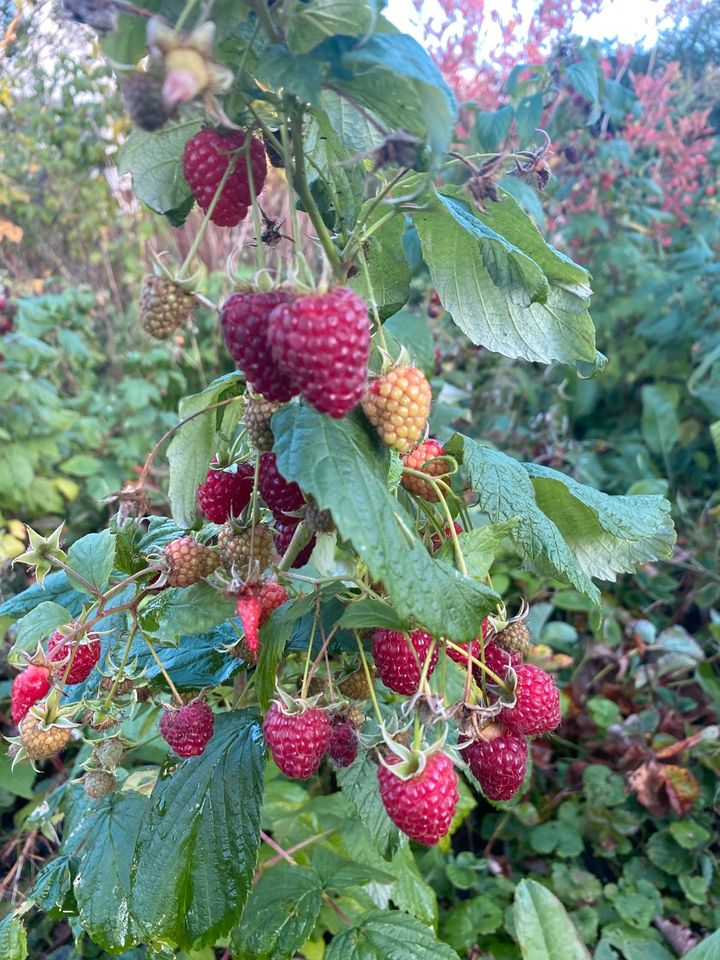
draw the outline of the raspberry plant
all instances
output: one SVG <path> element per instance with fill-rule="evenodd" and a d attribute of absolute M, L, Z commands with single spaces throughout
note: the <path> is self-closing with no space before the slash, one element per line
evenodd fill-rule
<path fill-rule="evenodd" d="M 453 95 L 422 47 L 390 25 L 372 2 L 219 0 L 204 23 L 191 0 L 166 21 L 137 7 L 101 38 L 104 51 L 134 93 L 132 115 L 142 119 L 120 150 L 119 170 L 130 174 L 137 199 L 177 227 L 199 203 L 195 238 L 183 264 L 158 263 L 158 281 L 144 286 L 214 306 L 226 348 L 239 367 L 181 403 L 178 422 L 155 446 L 109 528 L 73 541 L 72 530 L 31 537 L 21 561 L 35 570 L 36 583 L 0 610 L 18 629 L 10 660 L 19 668 L 17 762 L 67 755 L 74 777 L 54 787 L 33 822 L 58 843 L 25 901 L 0 927 L 11 960 L 25 957 L 23 916 L 31 909 L 70 911 L 77 932 L 111 955 L 142 946 L 165 958 L 213 946 L 242 959 L 400 957 L 410 960 L 457 957 L 454 946 L 437 938 L 424 882 L 406 843 L 448 845 L 483 789 L 491 801 L 514 802 L 533 775 L 527 746 L 562 723 L 555 679 L 532 661 L 520 598 L 495 591 L 490 571 L 500 545 L 511 544 L 520 563 L 553 585 L 568 584 L 601 610 L 597 583 L 669 554 L 674 538 L 668 503 L 660 496 L 608 496 L 545 466 L 521 462 L 477 438 L 434 429 L 431 397 L 442 386 L 425 366 L 414 325 L 397 322 L 417 271 L 426 270 L 460 337 L 507 357 L 600 374 L 607 361 L 596 351 L 587 271 L 550 246 L 497 179 L 526 159 L 511 153 L 464 157 L 452 149 L 458 109 Z M 227 230 L 247 217 L 255 227 L 252 283 L 228 273 L 223 300 L 213 304 L 196 273 L 196 255 L 207 230 Z M 563 958 L 587 955 L 560 902 L 533 880 L 517 886 L 514 929 L 523 953 L 547 924 Z M 167 439 L 169 516 L 147 516 L 142 491 Z M 260 192 L 281 193 L 290 211 L 290 239 L 270 242 Z M 306 798 L 307 835 L 289 845 L 281 805 L 290 789 Z M 179 319 L 177 304 L 152 303 L 161 334 Z M 144 84 L 152 87 L 152 123 L 135 102 Z M 237 529 L 259 532 L 228 549 Z M 281 775 L 311 783 L 307 795 Z M 62 659 L 53 655 L 52 636 L 61 636 Z"/>

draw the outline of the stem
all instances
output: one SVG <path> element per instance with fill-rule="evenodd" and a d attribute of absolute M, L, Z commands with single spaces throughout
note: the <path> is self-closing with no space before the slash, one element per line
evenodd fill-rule
<path fill-rule="evenodd" d="M 367 288 L 368 295 L 370 300 L 373 317 L 381 347 L 385 354 L 390 354 L 384 332 L 383 325 L 380 319 L 377 304 L 367 262 L 362 245 L 358 246 L 357 254 L 360 261 Z"/>
<path fill-rule="evenodd" d="M 377 721 L 381 726 L 383 721 L 382 715 L 376 697 L 373 680 L 369 670 L 363 646 L 356 629 L 354 633 L 363 669 L 366 679 Z"/>
<path fill-rule="evenodd" d="M 281 39 L 280 35 L 271 18 L 269 8 L 265 0 L 257 0 L 257 2 L 250 1 L 249 5 L 256 14 L 265 31 L 270 39 L 277 42 Z"/>
<path fill-rule="evenodd" d="M 103 596 L 102 592 L 97 587 L 75 571 L 68 565 L 54 556 L 51 561 L 54 566 L 57 566 L 68 574 L 74 577 L 77 581 L 81 583 L 90 594 L 100 600 Z"/>
<path fill-rule="evenodd" d="M 419 477 L 429 483 L 436 495 L 446 517 L 450 536 L 453 542 L 457 564 L 464 576 L 468 576 L 467 567 L 465 561 L 455 528 L 454 521 L 446 500 L 437 481 L 424 472 L 405 467 L 403 472 Z M 446 484 L 442 484 L 448 489 Z"/>
<path fill-rule="evenodd" d="M 221 194 L 230 176 L 234 171 L 238 160 L 238 156 L 230 156 L 227 168 L 225 170 L 211 202 L 204 216 L 199 228 L 188 252 L 178 272 L 178 277 L 182 278 L 192 261 L 199 247 Z"/>
<path fill-rule="evenodd" d="M 306 212 L 314 226 L 318 237 L 336 278 L 342 282 L 345 278 L 345 271 L 339 255 L 328 230 L 323 220 L 307 183 L 305 161 L 303 149 L 303 140 L 302 117 L 297 110 L 293 110 L 290 117 L 291 125 L 291 138 L 294 157 L 293 172 L 293 186 L 302 202 Z"/>
<path fill-rule="evenodd" d="M 183 707 L 183 700 L 161 661 L 156 652 L 153 645 L 147 636 L 143 633 L 143 638 L 160 671 L 177 702 Z"/>
<path fill-rule="evenodd" d="M 179 32 L 184 24 L 195 5 L 198 0 L 187 0 L 187 1 L 176 22 L 174 29 Z"/>
<path fill-rule="evenodd" d="M 276 568 L 279 572 L 283 572 L 289 569 L 294 561 L 302 550 L 311 539 L 312 534 L 304 521 L 300 521 L 296 529 L 285 553 Z"/>
<path fill-rule="evenodd" d="M 310 680 L 309 671 L 315 634 L 320 613 L 319 606 L 319 598 L 315 605 L 315 614 L 308 642 L 304 667 L 303 678 L 301 689 L 301 699 L 305 698 L 307 694 Z"/>
<path fill-rule="evenodd" d="M 509 690 L 508 685 L 503 680 L 481 661 L 471 655 L 468 649 L 455 643 L 446 638 L 446 644 L 454 650 L 461 653 L 471 661 L 473 665 L 479 666 L 495 684 L 507 691 Z"/>
<path fill-rule="evenodd" d="M 321 648 L 310 669 L 307 680 L 308 685 L 309 685 L 320 664 L 320 661 L 324 658 L 328 662 L 327 650 L 331 641 L 338 629 L 336 624 L 327 636 L 324 635 L 324 626 L 320 618 L 320 629 L 323 636 L 323 642 Z"/>
<path fill-rule="evenodd" d="M 125 669 L 134 638 L 137 632 L 138 626 L 137 621 L 134 621 L 132 626 L 128 633 L 128 637 L 121 661 L 116 676 L 103 704 L 103 712 L 107 712 Z"/>

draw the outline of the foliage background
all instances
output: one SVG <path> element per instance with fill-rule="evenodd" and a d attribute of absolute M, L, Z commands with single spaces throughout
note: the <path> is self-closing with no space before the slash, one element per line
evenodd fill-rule
<path fill-rule="evenodd" d="M 546 0 L 525 19 L 514 4 L 441 3 L 447 15 L 427 25 L 427 43 L 465 104 L 459 136 L 479 154 L 511 142 L 526 148 L 537 143 L 536 127 L 546 128 L 553 142 L 552 181 L 543 197 L 519 177 L 505 182 L 556 243 L 592 270 L 599 346 L 612 360 L 601 377 L 569 379 L 565 370 L 511 362 L 462 342 L 434 305 L 428 277 L 418 269 L 408 308 L 440 389 L 433 428 L 444 433 L 452 425 L 613 493 L 668 492 L 680 536 L 673 562 L 645 568 L 604 592 L 605 622 L 593 631 L 586 602 L 571 590 L 555 591 L 504 561 L 493 578 L 498 590 L 530 599 L 536 639 L 564 690 L 566 719 L 560 736 L 535 748 L 535 781 L 521 803 L 503 810 L 480 801 L 451 844 L 407 859 L 404 910 L 439 924 L 440 936 L 464 957 L 518 957 L 512 901 L 521 877 L 535 877 L 561 900 L 597 960 L 668 960 L 720 926 L 717 818 L 719 655 L 718 493 L 720 477 L 720 278 L 718 274 L 718 3 L 673 5 L 673 22 L 650 51 L 574 37 L 575 4 Z M 135 324 L 135 294 L 152 249 L 187 250 L 187 239 L 140 210 L 114 169 L 114 155 L 127 130 L 89 33 L 65 23 L 57 33 L 58 12 L 41 3 L 4 50 L 7 71 L 0 80 L 0 114 L 6 134 L 0 144 L 0 276 L 19 306 L 14 329 L 1 336 L 2 458 L 0 466 L 0 553 L 5 601 L 26 585 L 9 561 L 22 550 L 22 522 L 48 532 L 67 514 L 74 536 L 103 526 L 113 512 L 112 494 L 136 475 L 151 445 L 175 419 L 178 401 L 229 368 L 210 315 L 168 347 L 149 344 Z M 50 787 L 78 771 L 60 765 L 38 782 L 26 771 L 11 775 L 1 759 L 6 901 L 18 901 L 30 887 L 53 843 L 33 826 L 32 813 Z M 286 848 L 349 816 L 340 798 L 276 783 L 263 814 Z M 72 960 L 72 923 L 53 915 L 31 926 L 30 957 Z M 249 239 L 240 232 L 230 238 L 212 234 L 200 252 L 209 272 Z M 373 903 L 357 876 L 342 906 Z M 131 769 L 162 756 L 152 741 L 132 758 Z M 478 45 L 490 22 L 502 38 L 494 51 Z M 156 468 L 156 512 L 164 512 L 164 467 Z M 360 856 L 347 823 L 341 854 Z M 198 960 L 224 955 L 209 948 L 193 955 Z M 106 956 L 86 941 L 84 957 Z M 581 17 L 602 5 L 582 3 Z"/>

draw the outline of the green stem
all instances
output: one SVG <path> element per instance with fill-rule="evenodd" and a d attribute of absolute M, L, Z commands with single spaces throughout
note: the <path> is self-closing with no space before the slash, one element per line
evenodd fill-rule
<path fill-rule="evenodd" d="M 373 679 L 368 666 L 363 644 L 356 629 L 354 633 L 362 665 L 374 710 L 378 722 L 381 726 L 383 722 L 382 715 L 378 704 L 375 692 Z"/>
<path fill-rule="evenodd" d="M 107 711 L 113 699 L 116 690 L 123 676 L 134 638 L 137 632 L 138 626 L 137 621 L 134 621 L 129 631 L 126 644 L 120 664 L 112 685 L 103 703 L 103 713 Z"/>
<path fill-rule="evenodd" d="M 437 481 L 424 472 L 405 467 L 403 472 L 416 476 L 422 479 L 430 485 L 438 498 L 447 521 L 447 525 L 454 547 L 457 564 L 464 576 L 468 576 L 467 568 L 455 527 L 454 521 L 446 500 Z M 446 484 L 442 484 L 448 489 Z"/>
<path fill-rule="evenodd" d="M 175 31 L 180 32 L 191 11 L 192 11 L 196 4 L 197 0 L 187 0 L 187 1 L 176 22 L 174 27 Z"/>
<path fill-rule="evenodd" d="M 466 656 L 471 661 L 473 665 L 479 666 L 490 678 L 496 684 L 508 692 L 509 686 L 483 662 L 472 656 L 467 648 L 459 645 L 446 638 L 446 644 L 452 649 Z"/>
<path fill-rule="evenodd" d="M 238 156 L 231 156 L 227 167 L 219 183 L 212 200 L 206 212 L 189 250 L 182 264 L 178 273 L 178 279 L 181 281 L 193 260 L 201 243 L 216 206 L 227 181 L 235 169 L 238 160 Z"/>
<path fill-rule="evenodd" d="M 318 622 L 320 616 L 319 601 L 316 599 L 315 614 L 308 642 L 304 667 L 303 678 L 301 689 L 301 700 L 306 697 L 310 680 L 309 676 L 309 672 L 311 660 L 313 643 Z"/>
<path fill-rule="evenodd" d="M 384 332 L 383 325 L 380 319 L 373 287 L 366 258 L 362 246 L 359 246 L 357 252 L 358 257 L 360 261 L 366 285 L 377 333 L 383 352 L 387 355 L 389 351 Z"/>
<path fill-rule="evenodd" d="M 256 14 L 266 33 L 271 40 L 276 42 L 281 39 L 280 35 L 272 20 L 266 0 L 251 0 L 249 5 Z"/>
<path fill-rule="evenodd" d="M 285 553 L 276 567 L 277 571 L 282 572 L 286 571 L 291 567 L 293 562 L 301 551 L 311 539 L 312 534 L 304 520 L 298 524 L 288 547 Z"/>
<path fill-rule="evenodd" d="M 143 634 L 143 638 L 153 658 L 168 686 L 175 700 L 182 706 L 183 702 L 182 698 L 179 693 L 162 662 L 158 656 L 153 645 L 147 636 L 148 635 Z"/>

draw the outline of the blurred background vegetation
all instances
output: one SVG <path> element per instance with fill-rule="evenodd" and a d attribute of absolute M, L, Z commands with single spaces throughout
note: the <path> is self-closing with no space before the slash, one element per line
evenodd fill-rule
<path fill-rule="evenodd" d="M 720 925 L 720 850 L 717 843 L 720 683 L 720 565 L 720 290 L 719 237 L 720 2 L 674 4 L 652 48 L 577 37 L 573 3 L 544 2 L 518 23 L 513 4 L 447 3 L 426 29 L 426 41 L 464 104 L 459 135 L 473 154 L 489 154 L 509 144 L 533 151 L 549 133 L 551 179 L 542 194 L 532 173 L 503 181 L 558 248 L 589 267 L 594 279 L 593 316 L 608 366 L 596 379 L 575 378 L 567 369 L 512 362 L 462 341 L 437 304 L 423 267 L 416 265 L 412 296 L 399 322 L 424 349 L 438 395 L 432 429 L 445 438 L 454 426 L 611 493 L 667 493 L 680 536 L 672 561 L 606 586 L 604 623 L 593 629 L 586 603 L 572 591 L 539 581 L 505 561 L 494 571 L 495 586 L 509 597 L 527 597 L 543 664 L 558 674 L 567 713 L 561 736 L 535 746 L 536 783 L 518 806 L 498 811 L 483 801 L 447 850 L 430 850 L 419 859 L 420 874 L 440 898 L 442 935 L 465 957 L 516 957 L 507 932 L 514 876 L 537 873 L 566 905 L 598 960 L 668 960 Z M 155 251 L 183 257 L 194 224 L 177 231 L 139 206 L 113 165 L 117 146 L 128 130 L 121 104 L 89 33 L 44 2 L 18 21 L 7 0 L 1 0 L 0 149 L 0 393 L 0 595 L 6 600 L 27 584 L 11 562 L 23 549 L 25 523 L 47 532 L 66 519 L 72 538 L 104 525 L 117 507 L 112 495 L 135 478 L 153 444 L 175 420 L 178 401 L 230 367 L 208 309 L 168 345 L 152 342 L 136 325 L 136 291 Z M 220 286 L 227 259 L 253 242 L 245 229 L 209 232 L 200 251 L 208 294 Z M 0 805 L 7 829 L 23 824 L 42 795 L 42 783 L 10 776 L 0 757 Z M 33 932 L 32 957 L 72 958 L 68 926 L 47 921 Z M 35 868 L 13 839 L 3 850 L 6 877 L 0 893 L 20 898 Z M 501 36 L 496 49 L 478 51 L 478 39 L 491 19 Z M 165 510 L 163 464 L 154 466 L 155 513 Z M 0 685 L 7 729 L 8 678 Z M 581 3 L 586 14 L 603 4 Z"/>

